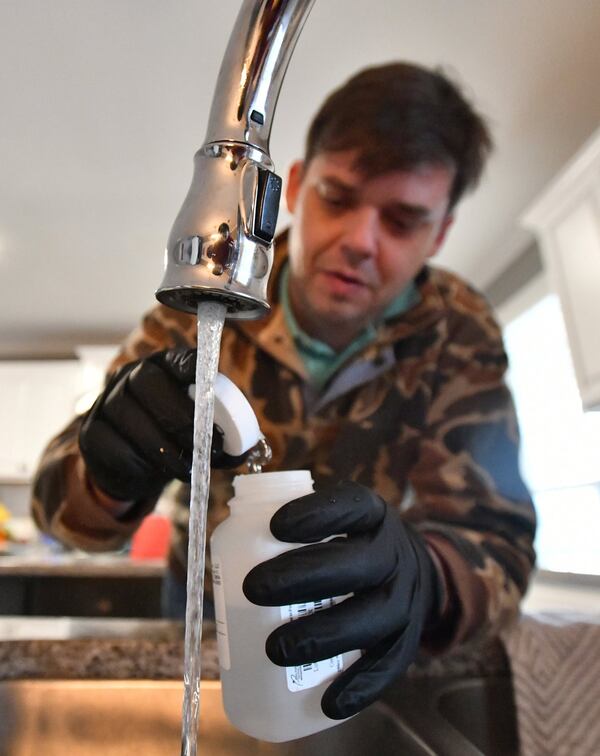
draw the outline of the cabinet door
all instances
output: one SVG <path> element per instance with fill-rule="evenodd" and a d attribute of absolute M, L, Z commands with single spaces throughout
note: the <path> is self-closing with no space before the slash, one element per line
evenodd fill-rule
<path fill-rule="evenodd" d="M 161 614 L 161 577 L 130 578 L 120 577 L 109 578 L 97 577 L 37 576 L 28 578 L 27 611 L 35 616 L 79 616 L 96 617 L 159 618 Z"/>
<path fill-rule="evenodd" d="M 80 384 L 80 366 L 77 360 L 51 361 L 14 361 L 0 362 L 0 479 L 28 481 L 36 467 L 40 454 L 50 438 L 62 428 L 74 414 L 74 407 Z"/>
<path fill-rule="evenodd" d="M 553 288 L 559 294 L 576 374 L 584 409 L 600 409 L 600 130 L 599 128 L 523 216 L 522 223 L 537 234 Z"/>
<path fill-rule="evenodd" d="M 548 235 L 548 260 L 560 298 L 568 334 L 575 369 L 584 406 L 589 409 L 600 406 L 600 190 L 595 190 L 578 197 L 555 219 Z"/>

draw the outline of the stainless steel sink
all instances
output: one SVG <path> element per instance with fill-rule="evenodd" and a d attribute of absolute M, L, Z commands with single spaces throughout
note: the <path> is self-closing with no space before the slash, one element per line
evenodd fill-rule
<path fill-rule="evenodd" d="M 403 680 L 388 690 L 384 697 L 406 738 L 412 736 L 414 745 L 401 756 L 425 753 L 437 756 L 515 756 L 519 751 L 517 720 L 511 679 L 508 674 L 487 676 L 463 677 L 434 676 Z"/>
<path fill-rule="evenodd" d="M 388 691 L 382 700 L 347 722 L 306 738 L 281 744 L 264 743 L 242 734 L 229 723 L 222 708 L 220 682 L 203 681 L 201 689 L 201 717 L 198 748 L 198 756 L 315 756 L 362 756 L 373 753 L 382 756 L 514 756 L 519 750 L 511 682 L 508 676 L 467 678 L 433 677 L 401 680 Z M 163 756 L 180 754 L 183 685 L 178 681 L 126 680 L 17 680 L 0 682 L 0 756 L 63 756 L 67 753 L 77 756 Z"/>
<path fill-rule="evenodd" d="M 74 756 L 179 755 L 183 685 L 178 678 L 183 646 L 183 624 L 152 621 L 59 619 L 48 620 L 1 618 L 0 623 L 0 670 L 7 679 L 26 670 L 38 680 L 0 679 L 0 756 L 63 756 L 71 752 Z M 456 652 L 453 656 L 426 661 L 391 686 L 380 701 L 347 722 L 301 740 L 276 745 L 260 742 L 238 732 L 227 720 L 222 707 L 220 683 L 206 680 L 202 682 L 199 756 L 255 755 L 268 756 L 361 756 L 367 754 L 403 756 L 512 756 L 518 752 L 517 722 L 510 675 L 503 648 L 496 642 L 487 647 Z M 207 677 L 219 675 L 214 625 L 207 624 L 203 631 L 203 670 Z M 150 677 L 159 671 L 172 680 L 113 679 L 145 674 Z M 66 679 L 39 679 L 53 675 Z M 88 679 L 102 675 L 107 679 Z"/>
<path fill-rule="evenodd" d="M 67 680 L 63 681 L 19 680 L 0 682 L 0 755 L 5 756 L 31 756 L 42 753 L 46 756 L 63 756 L 68 753 L 78 756 L 159 756 L 180 754 L 182 686 L 180 682 L 148 681 Z M 415 750 L 415 741 L 385 704 L 376 704 L 350 720 L 321 733 L 285 744 L 270 744 L 258 741 L 239 732 L 226 719 L 221 703 L 220 683 L 202 682 L 201 697 L 201 718 L 198 748 L 198 756 L 254 756 L 313 756 L 317 754 L 356 756 L 372 753 L 382 756 L 401 753 L 427 754 L 429 750 Z"/>

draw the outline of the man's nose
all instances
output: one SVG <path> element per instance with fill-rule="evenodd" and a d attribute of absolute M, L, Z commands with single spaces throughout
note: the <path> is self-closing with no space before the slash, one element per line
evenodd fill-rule
<path fill-rule="evenodd" d="M 377 251 L 379 218 L 377 208 L 365 204 L 354 208 L 344 219 L 344 229 L 342 245 L 347 254 L 351 254 L 359 258 L 373 256 Z"/>

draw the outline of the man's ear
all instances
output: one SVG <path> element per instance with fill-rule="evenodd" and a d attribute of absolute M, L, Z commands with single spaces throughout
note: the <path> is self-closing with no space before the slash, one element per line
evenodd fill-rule
<path fill-rule="evenodd" d="M 448 232 L 454 221 L 454 214 L 448 213 L 445 217 L 442 223 L 435 240 L 432 249 L 426 257 L 432 257 L 437 254 L 444 242 Z"/>
<path fill-rule="evenodd" d="M 289 212 L 293 214 L 295 210 L 296 204 L 304 173 L 304 162 L 301 160 L 297 160 L 290 166 L 286 188 L 286 201 Z"/>

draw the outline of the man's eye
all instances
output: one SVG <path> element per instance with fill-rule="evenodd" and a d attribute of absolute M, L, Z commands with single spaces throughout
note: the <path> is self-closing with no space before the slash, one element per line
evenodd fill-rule
<path fill-rule="evenodd" d="M 386 220 L 391 231 L 398 236 L 405 236 L 410 234 L 416 227 L 415 223 L 404 218 L 400 218 L 388 217 Z"/>
<path fill-rule="evenodd" d="M 342 197 L 337 196 L 333 195 L 324 195 L 323 198 L 326 203 L 332 206 L 338 207 L 342 207 L 346 205 L 347 201 Z"/>
<path fill-rule="evenodd" d="M 350 198 L 345 194 L 339 191 L 334 188 L 322 185 L 317 185 L 317 193 L 322 203 L 332 209 L 342 209 L 348 207 L 351 203 Z"/>
<path fill-rule="evenodd" d="M 334 207 L 343 207 L 348 205 L 348 201 L 346 197 L 332 192 L 325 191 L 321 191 L 320 194 L 321 200 L 328 205 Z"/>

